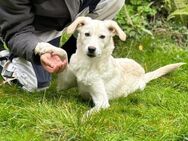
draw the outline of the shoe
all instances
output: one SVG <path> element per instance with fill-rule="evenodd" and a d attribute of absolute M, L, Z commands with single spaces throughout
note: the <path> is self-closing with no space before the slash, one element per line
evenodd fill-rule
<path fill-rule="evenodd" d="M 0 53 L 0 73 L 2 77 L 4 80 L 3 84 L 4 83 L 12 80 L 14 80 L 12 76 L 13 76 L 13 73 L 10 71 L 6 71 L 8 70 L 4 69 L 9 63 L 10 62 L 9 59 L 10 54 L 9 51 L 4 49 L 5 50 L 1 50 Z"/>
<path fill-rule="evenodd" d="M 17 79 L 17 76 L 16 78 L 14 71 L 15 73 L 15 67 L 11 62 L 9 58 L 10 56 L 10 52 L 7 50 L 4 50 L 0 51 L 0 73 L 2 77 L 4 80 L 3 84 L 4 83 L 7 83 L 12 84 L 10 83 L 19 84 L 17 85 L 22 86 Z"/>
<path fill-rule="evenodd" d="M 9 59 L 10 54 L 8 50 L 4 50 L 0 51 L 0 73 L 1 73 L 5 64 Z"/>

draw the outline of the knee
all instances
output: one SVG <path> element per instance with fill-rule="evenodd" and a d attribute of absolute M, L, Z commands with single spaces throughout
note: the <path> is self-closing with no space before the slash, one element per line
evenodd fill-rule
<path fill-rule="evenodd" d="M 108 3 L 112 3 L 111 4 L 116 12 L 117 12 L 122 8 L 125 3 L 125 0 L 106 0 L 110 2 Z"/>
<path fill-rule="evenodd" d="M 115 16 L 120 10 L 123 6 L 125 2 L 125 0 L 101 0 L 98 4 L 94 12 L 92 13 L 90 13 L 86 16 L 92 17 L 94 19 L 104 20 L 105 19 L 113 19 Z"/>
<path fill-rule="evenodd" d="M 115 4 L 114 2 L 114 6 L 118 12 L 121 8 L 122 8 L 125 3 L 125 0 L 114 0 Z"/>

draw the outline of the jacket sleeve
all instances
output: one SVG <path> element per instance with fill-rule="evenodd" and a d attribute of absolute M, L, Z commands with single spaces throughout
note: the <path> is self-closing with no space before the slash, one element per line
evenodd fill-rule
<path fill-rule="evenodd" d="M 34 49 L 36 46 L 38 42 L 40 42 L 36 35 L 34 33 L 35 30 L 32 24 L 33 24 L 34 18 L 34 14 L 30 11 L 32 11 L 32 7 L 30 1 L 31 0 L 0 0 L 0 27 L 1 31 L 0 31 L 4 40 L 10 49 L 10 50 L 14 55 L 25 58 L 27 60 L 33 62 L 39 62 L 39 57 L 34 56 Z"/>

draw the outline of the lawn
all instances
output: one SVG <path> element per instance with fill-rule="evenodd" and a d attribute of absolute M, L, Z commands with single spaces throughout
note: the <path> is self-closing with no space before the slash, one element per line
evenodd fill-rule
<path fill-rule="evenodd" d="M 16 86 L 12 86 L 4 85 L 0 86 L 0 140 L 3 141 L 177 141 L 188 140 L 188 65 L 185 65 L 176 71 L 163 77 L 153 81 L 148 84 L 144 91 L 139 91 L 132 94 L 125 98 L 116 99 L 110 102 L 111 107 L 108 109 L 94 115 L 85 122 L 81 122 L 82 114 L 92 106 L 91 102 L 82 100 L 76 88 L 60 92 L 56 92 L 55 87 L 56 86 L 55 75 L 51 86 L 46 92 L 28 93 L 20 89 Z M 135 41 L 129 38 L 127 42 L 122 42 L 116 39 L 116 48 L 114 52 L 114 56 L 119 57 L 128 57 L 137 60 L 145 69 L 147 71 L 153 70 L 165 64 L 180 62 L 184 62 L 188 63 L 188 50 L 186 47 L 180 46 L 174 41 L 164 36 L 158 36 L 153 39 L 146 36 L 139 41 Z"/>

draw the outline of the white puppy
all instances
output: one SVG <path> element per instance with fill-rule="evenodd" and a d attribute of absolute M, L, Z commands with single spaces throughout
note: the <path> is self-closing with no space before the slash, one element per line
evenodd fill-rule
<path fill-rule="evenodd" d="M 146 73 L 142 67 L 138 63 L 131 59 L 125 58 L 115 58 L 111 55 L 114 49 L 113 36 L 118 35 L 120 39 L 124 41 L 126 37 L 125 33 L 121 29 L 115 21 L 109 20 L 104 21 L 94 20 L 88 17 L 78 17 L 67 29 L 67 33 L 72 34 L 77 30 L 78 31 L 77 44 L 77 48 L 76 53 L 71 56 L 70 62 L 66 69 L 58 75 L 58 90 L 66 89 L 74 86 L 78 86 L 79 91 L 81 95 L 85 98 L 92 98 L 95 106 L 87 112 L 87 115 L 95 111 L 98 111 L 102 108 L 109 108 L 109 100 L 120 97 L 125 97 L 129 94 L 139 89 L 143 90 L 148 82 L 161 76 L 169 72 L 174 70 L 179 67 L 185 63 L 180 63 L 172 64 L 162 67 L 154 71 Z M 66 55 L 59 52 L 55 52 L 63 57 Z M 40 54 L 40 49 L 35 52 Z M 53 51 L 53 48 L 48 51 Z"/>

